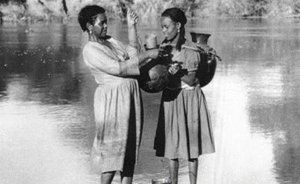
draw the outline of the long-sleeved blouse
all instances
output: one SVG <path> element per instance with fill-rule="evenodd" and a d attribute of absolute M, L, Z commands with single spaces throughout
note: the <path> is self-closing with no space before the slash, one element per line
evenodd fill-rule
<path fill-rule="evenodd" d="M 138 152 L 140 144 L 143 119 L 142 118 L 142 109 L 140 92 L 137 80 L 132 76 L 140 74 L 136 49 L 128 45 L 125 45 L 111 37 L 108 41 L 113 45 L 113 49 L 101 44 L 94 42 L 88 42 L 83 50 L 83 55 L 84 61 L 94 76 L 98 86 L 95 92 L 94 101 L 94 111 L 96 127 L 96 133 L 91 153 L 92 155 L 92 162 L 96 170 L 102 172 L 114 171 L 118 170 L 122 171 L 129 164 L 135 163 L 138 156 Z"/>
<path fill-rule="evenodd" d="M 95 78 L 96 82 L 100 85 L 116 85 L 122 83 L 123 80 L 128 80 L 125 76 L 132 76 L 141 74 L 138 65 L 137 50 L 129 45 L 125 45 L 113 38 L 109 38 L 108 41 L 112 44 L 115 49 L 115 51 L 106 46 L 103 45 L 96 42 L 88 42 L 85 46 L 83 50 L 83 55 L 84 61 L 91 71 Z"/>

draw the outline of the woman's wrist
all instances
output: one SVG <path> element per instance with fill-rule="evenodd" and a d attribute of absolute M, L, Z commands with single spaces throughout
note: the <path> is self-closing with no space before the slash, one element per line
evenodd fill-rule
<path fill-rule="evenodd" d="M 129 23 L 126 25 L 130 28 L 136 28 L 136 23 L 134 22 L 130 23 Z"/>
<path fill-rule="evenodd" d="M 145 54 L 144 58 L 145 56 L 145 60 L 153 59 L 152 58 L 150 54 L 150 52 L 144 52 Z"/>
<path fill-rule="evenodd" d="M 146 55 L 149 55 L 145 52 L 144 52 L 140 54 L 139 53 L 138 58 L 140 63 L 141 63 L 147 59 L 149 57 Z"/>
<path fill-rule="evenodd" d="M 131 31 L 129 30 L 137 31 L 136 25 L 128 25 L 128 30 Z"/>

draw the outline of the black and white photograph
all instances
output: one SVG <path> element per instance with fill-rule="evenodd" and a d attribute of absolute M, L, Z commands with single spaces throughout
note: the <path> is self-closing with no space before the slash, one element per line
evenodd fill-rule
<path fill-rule="evenodd" d="M 90 0 L 0 0 L 0 184 L 300 184 L 300 0 Z"/>

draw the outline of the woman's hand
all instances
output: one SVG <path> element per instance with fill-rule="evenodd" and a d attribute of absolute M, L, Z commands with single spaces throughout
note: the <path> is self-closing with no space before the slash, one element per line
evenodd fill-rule
<path fill-rule="evenodd" d="M 127 23 L 129 26 L 134 25 L 136 25 L 138 23 L 138 19 L 139 19 L 137 14 L 132 10 L 129 8 L 127 10 Z"/>
<path fill-rule="evenodd" d="M 168 72 L 172 75 L 174 75 L 178 73 L 178 71 L 182 69 L 182 67 L 180 63 L 179 62 L 175 62 L 175 63 L 170 64 L 168 68 Z"/>

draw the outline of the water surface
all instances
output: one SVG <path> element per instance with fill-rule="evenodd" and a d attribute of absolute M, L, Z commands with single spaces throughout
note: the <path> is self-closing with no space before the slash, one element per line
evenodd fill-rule
<path fill-rule="evenodd" d="M 298 60 L 300 56 L 300 19 L 279 20 L 251 19 L 218 19 L 200 20 L 189 20 L 186 32 L 192 31 L 212 34 L 208 42 L 224 60 L 218 63 L 216 74 L 212 82 L 203 88 L 212 116 L 217 153 L 201 156 L 199 161 L 198 183 L 232 184 L 289 183 L 300 183 L 300 135 L 299 113 L 300 95 L 300 64 Z M 89 153 L 94 134 L 93 104 L 93 95 L 96 85 L 91 75 L 82 60 L 81 49 L 87 41 L 87 35 L 83 34 L 76 22 L 67 24 L 51 23 L 22 24 L 16 23 L 4 23 L 0 28 L 0 163 L 0 181 L 4 184 L 22 184 L 99 183 L 99 175 L 92 172 L 89 166 Z M 152 150 L 161 93 L 151 94 L 143 92 L 145 123 L 139 163 L 136 168 L 135 183 L 150 183 L 151 179 L 167 176 L 167 165 L 164 159 L 156 158 L 153 149 Z M 124 42 L 128 42 L 126 23 L 119 21 L 110 21 L 109 34 Z M 140 23 L 138 28 L 141 38 L 148 32 L 158 32 L 159 40 L 162 40 L 161 27 L 153 21 L 148 25 Z M 186 163 L 182 160 L 180 170 L 180 183 L 187 183 L 188 179 Z M 114 181 L 118 182 L 120 178 L 116 177 Z"/>

